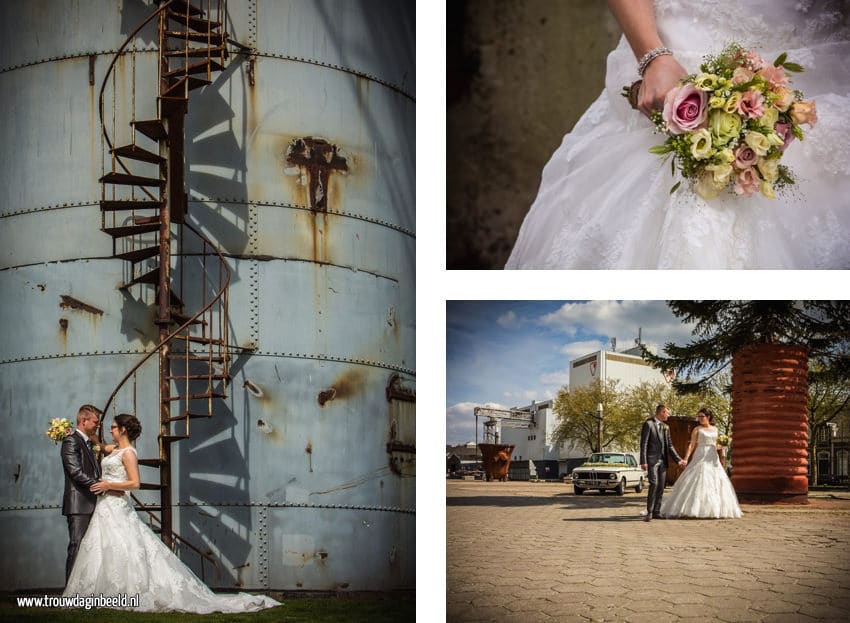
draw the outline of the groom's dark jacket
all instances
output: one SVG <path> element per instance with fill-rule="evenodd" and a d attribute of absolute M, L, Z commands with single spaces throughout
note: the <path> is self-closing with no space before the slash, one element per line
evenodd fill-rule
<path fill-rule="evenodd" d="M 88 489 L 100 479 L 100 470 L 94 452 L 89 448 L 86 440 L 76 431 L 64 439 L 61 446 L 61 456 L 64 470 L 65 482 L 62 515 L 81 514 L 93 514 L 97 496 Z"/>
<path fill-rule="evenodd" d="M 640 464 L 654 465 L 660 459 L 664 459 L 663 463 L 666 468 L 669 457 L 678 462 L 682 460 L 673 446 L 669 426 L 662 422 L 655 420 L 655 418 L 651 418 L 644 422 L 641 432 L 640 451 Z"/>

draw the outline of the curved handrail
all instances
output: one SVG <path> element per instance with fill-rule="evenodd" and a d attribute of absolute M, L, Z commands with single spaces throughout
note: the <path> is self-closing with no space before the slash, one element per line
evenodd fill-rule
<path fill-rule="evenodd" d="M 175 0 L 169 0 L 147 18 L 135 29 L 130 34 L 125 41 L 119 48 L 113 57 L 103 79 L 99 94 L 99 118 L 102 130 L 102 135 L 106 142 L 110 150 L 114 148 L 113 144 L 108 133 L 106 125 L 103 118 L 104 100 L 104 94 L 107 82 L 119 58 L 129 44 L 143 28 L 162 12 L 168 8 Z M 115 155 L 115 160 L 127 174 L 131 173 L 119 156 Z M 156 198 L 146 189 L 142 188 L 143 192 L 153 199 Z"/>
<path fill-rule="evenodd" d="M 218 247 L 198 230 L 188 222 L 183 222 L 184 226 L 194 233 L 212 249 L 218 257 L 225 272 L 224 284 L 221 289 L 203 308 L 173 331 L 168 336 L 158 343 L 156 347 L 144 357 L 126 374 L 113 391 L 101 412 L 106 414 L 110 405 L 123 386 L 142 365 L 155 354 L 156 354 L 178 334 L 209 310 L 223 295 L 229 286 L 231 277 L 231 271 Z"/>

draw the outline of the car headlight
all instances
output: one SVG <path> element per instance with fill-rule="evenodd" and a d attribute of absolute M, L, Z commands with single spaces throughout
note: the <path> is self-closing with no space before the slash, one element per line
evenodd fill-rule
<path fill-rule="evenodd" d="M 614 481 L 618 479 L 618 475 L 616 473 L 612 473 L 608 475 L 609 480 L 610 480 Z"/>
<path fill-rule="evenodd" d="M 576 480 L 580 478 L 580 476 L 578 472 L 573 472 L 572 477 L 572 479 Z"/>

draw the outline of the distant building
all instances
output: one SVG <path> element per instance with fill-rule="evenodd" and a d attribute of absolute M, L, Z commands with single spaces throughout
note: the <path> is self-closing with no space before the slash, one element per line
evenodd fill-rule
<path fill-rule="evenodd" d="M 582 445 L 555 443 L 554 434 L 558 424 L 557 416 L 554 410 L 554 399 L 518 408 L 535 414 L 535 425 L 530 428 L 502 428 L 499 432 L 499 443 L 515 445 L 509 477 L 515 480 L 525 480 L 532 478 L 547 479 L 563 478 L 590 455 L 590 449 Z M 570 361 L 569 388 L 575 388 L 589 385 L 598 380 L 604 383 L 610 379 L 618 380 L 622 388 L 629 388 L 644 382 L 670 382 L 662 372 L 650 366 L 640 355 L 638 347 L 622 352 L 599 351 Z M 637 448 L 609 448 L 612 452 L 622 451 L 636 453 Z"/>

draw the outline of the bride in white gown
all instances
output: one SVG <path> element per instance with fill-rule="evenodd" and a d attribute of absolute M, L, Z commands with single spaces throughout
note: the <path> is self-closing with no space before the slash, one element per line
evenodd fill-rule
<path fill-rule="evenodd" d="M 141 520 L 134 509 L 128 494 L 122 496 L 100 495 L 90 523 L 81 544 L 63 596 L 116 595 L 139 596 L 138 611 L 173 611 L 199 613 L 222 612 L 230 613 L 255 611 L 280 605 L 277 601 L 266 596 L 241 593 L 234 595 L 217 595 L 201 582 Z M 139 474 L 136 450 L 129 444 L 141 433 L 141 427 L 134 415 L 117 415 L 110 431 L 118 445 L 101 463 L 103 480 L 91 488 L 97 494 L 107 490 L 130 491 L 139 487 Z"/>
<path fill-rule="evenodd" d="M 774 269 L 850 268 L 850 210 L 847 198 L 850 194 L 850 1 L 838 0 L 608 0 L 627 34 L 608 58 L 605 90 L 567 135 L 544 169 L 538 195 L 527 215 L 506 268 L 619 269 L 769 268 Z M 793 77 L 792 86 L 816 101 L 818 122 L 802 141 L 792 142 L 782 160 L 796 176 L 798 183 L 772 201 L 759 195 L 744 199 L 727 193 L 709 201 L 693 194 L 685 183 L 674 195 L 669 192 L 675 182 L 668 167 L 648 149 L 665 141 L 648 118 L 631 107 L 620 91 L 638 78 L 635 59 L 661 44 L 672 50 L 673 56 L 660 56 L 651 61 L 644 76 L 644 88 L 655 64 L 671 64 L 673 58 L 685 72 L 696 72 L 705 54 L 716 53 L 733 40 L 771 60 L 783 52 L 806 69 Z M 620 13 L 635 11 L 629 22 Z"/>
<path fill-rule="evenodd" d="M 718 431 L 713 425 L 713 415 L 709 409 L 703 409 L 698 413 L 699 425 L 692 431 L 691 439 L 686 452 L 685 460 L 692 458 L 669 492 L 663 498 L 660 511 L 662 516 L 666 518 L 686 517 L 697 518 L 740 518 L 742 514 L 733 486 L 719 460 L 717 449 Z"/>

